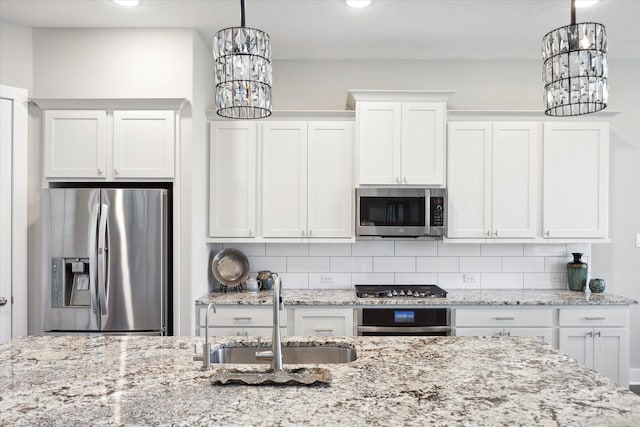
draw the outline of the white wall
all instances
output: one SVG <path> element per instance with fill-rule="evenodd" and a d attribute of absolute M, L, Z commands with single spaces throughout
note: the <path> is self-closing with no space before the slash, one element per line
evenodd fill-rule
<path fill-rule="evenodd" d="M 0 21 L 0 84 L 27 89 L 31 94 L 33 87 L 33 43 L 32 28 L 4 21 Z"/>
<path fill-rule="evenodd" d="M 275 109 L 345 109 L 347 89 L 407 89 L 456 90 L 449 103 L 449 109 L 542 110 L 541 61 L 275 61 L 273 67 L 274 80 L 273 95 Z M 640 75 L 640 61 L 610 63 L 610 97 L 609 110 L 622 112 L 611 121 L 610 158 L 610 228 L 611 244 L 592 245 L 592 275 L 606 279 L 607 291 L 640 300 L 640 248 L 635 247 L 635 233 L 640 233 L 640 87 L 637 80 Z M 631 306 L 631 367 L 640 370 L 640 306 Z"/>

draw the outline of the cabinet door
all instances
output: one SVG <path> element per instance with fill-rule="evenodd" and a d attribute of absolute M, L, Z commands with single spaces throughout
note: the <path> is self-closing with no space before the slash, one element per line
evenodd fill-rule
<path fill-rule="evenodd" d="M 448 238 L 486 238 L 490 236 L 491 218 L 491 148 L 492 128 L 491 123 L 483 122 L 455 122 L 449 124 L 448 141 Z"/>
<path fill-rule="evenodd" d="M 608 123 L 544 123 L 543 196 L 543 229 L 544 237 L 555 238 L 605 238 L 608 234 L 608 168 L 609 146 Z"/>
<path fill-rule="evenodd" d="M 262 233 L 264 237 L 306 237 L 307 222 L 307 127 L 306 123 L 294 122 L 264 122 L 262 126 L 262 139 L 261 143 L 262 155 Z"/>
<path fill-rule="evenodd" d="M 445 124 L 445 104 L 432 102 L 413 102 L 402 104 L 401 169 L 402 173 L 401 180 L 402 184 L 445 186 L 445 138 L 444 134 Z"/>
<path fill-rule="evenodd" d="M 629 332 L 628 328 L 594 328 L 593 363 L 593 368 L 597 371 L 621 385 L 628 386 L 629 382 Z"/>
<path fill-rule="evenodd" d="M 593 346 L 594 342 L 593 337 L 593 328 L 559 328 L 559 350 L 588 367 L 593 368 Z"/>
<path fill-rule="evenodd" d="M 209 236 L 214 237 L 251 237 L 255 236 L 256 188 L 256 123 L 247 121 L 233 122 L 223 121 L 211 123 L 210 164 L 209 172 L 210 184 L 209 215 Z"/>
<path fill-rule="evenodd" d="M 106 111 L 96 111 L 46 110 L 44 114 L 44 176 L 48 178 L 104 178 L 106 171 Z"/>
<path fill-rule="evenodd" d="M 357 104 L 358 142 L 358 154 L 359 184 L 375 184 L 384 185 L 400 183 L 401 165 L 401 103 L 375 102 L 362 102 Z"/>
<path fill-rule="evenodd" d="M 536 337 L 553 346 L 553 328 L 505 328 L 503 331 L 503 335 L 509 336 L 524 337 Z"/>
<path fill-rule="evenodd" d="M 351 237 L 353 226 L 353 205 L 354 201 L 352 179 L 352 134 L 353 124 L 348 122 L 309 122 L 308 127 L 308 229 L 308 237 Z"/>
<path fill-rule="evenodd" d="M 158 111 L 114 111 L 113 150 L 113 178 L 174 178 L 175 122 L 175 112 L 166 110 Z"/>
<path fill-rule="evenodd" d="M 492 236 L 498 238 L 532 238 L 536 236 L 536 221 L 538 174 L 537 152 L 538 142 L 538 127 L 535 123 L 497 122 L 493 124 L 492 157 L 492 186 L 491 199 Z"/>
<path fill-rule="evenodd" d="M 354 334 L 353 327 L 353 309 L 294 309 L 295 336 L 351 336 Z"/>

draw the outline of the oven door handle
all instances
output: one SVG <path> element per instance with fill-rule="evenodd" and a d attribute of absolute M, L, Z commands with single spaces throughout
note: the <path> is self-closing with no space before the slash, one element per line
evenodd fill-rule
<path fill-rule="evenodd" d="M 357 332 L 376 333 L 403 333 L 407 334 L 414 333 L 414 334 L 421 333 L 432 333 L 451 332 L 451 326 L 435 326 L 405 327 L 393 327 L 371 326 L 357 326 Z"/>

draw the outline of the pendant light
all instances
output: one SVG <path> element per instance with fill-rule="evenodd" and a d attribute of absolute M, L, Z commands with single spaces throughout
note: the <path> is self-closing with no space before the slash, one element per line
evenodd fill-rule
<path fill-rule="evenodd" d="M 213 54 L 215 62 L 216 96 L 217 113 L 220 117 L 239 119 L 257 119 L 271 116 L 271 87 L 272 77 L 270 36 L 263 31 L 245 26 L 245 19 L 244 0 L 241 0 L 241 26 L 222 29 L 213 36 Z"/>
<path fill-rule="evenodd" d="M 575 0 L 571 0 L 571 24 L 554 30 L 546 34 L 542 40 L 543 71 L 545 114 L 551 116 L 573 116 L 593 113 L 606 108 L 608 99 L 608 85 L 607 81 L 608 71 L 606 54 L 607 48 L 607 39 L 604 25 L 591 22 L 575 24 Z"/>

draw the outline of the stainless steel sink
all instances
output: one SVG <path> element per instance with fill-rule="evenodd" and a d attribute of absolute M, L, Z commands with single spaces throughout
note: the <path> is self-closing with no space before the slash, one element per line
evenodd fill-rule
<path fill-rule="evenodd" d="M 333 345 L 310 346 L 290 345 L 282 345 L 283 364 L 331 364 L 348 363 L 356 360 L 357 356 L 355 349 L 352 347 Z M 270 363 L 269 360 L 260 360 L 256 359 L 256 352 L 258 348 L 254 346 L 249 347 L 245 346 L 221 346 L 212 348 L 211 353 L 211 364 L 265 364 Z"/>

